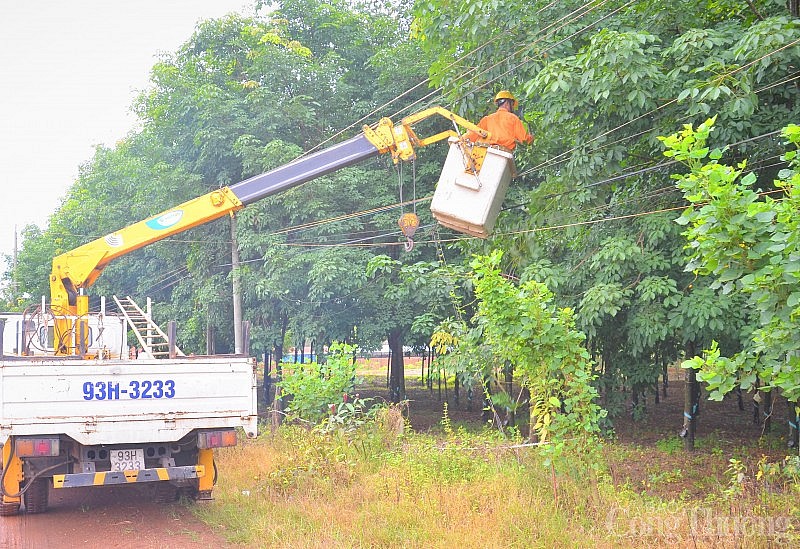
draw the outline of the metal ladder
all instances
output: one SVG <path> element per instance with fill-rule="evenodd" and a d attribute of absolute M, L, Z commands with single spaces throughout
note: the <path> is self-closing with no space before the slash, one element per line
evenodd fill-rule
<path fill-rule="evenodd" d="M 113 299 L 126 319 L 127 323 L 135 334 L 140 346 L 148 357 L 155 358 L 169 357 L 169 344 L 167 336 L 153 320 L 151 316 L 139 307 L 129 295 L 121 299 L 114 295 Z M 177 356 L 186 356 L 176 345 L 175 349 Z"/>

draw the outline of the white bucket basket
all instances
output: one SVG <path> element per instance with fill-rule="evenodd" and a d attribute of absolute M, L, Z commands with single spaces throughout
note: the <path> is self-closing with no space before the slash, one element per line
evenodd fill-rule
<path fill-rule="evenodd" d="M 462 151 L 460 142 L 454 138 L 449 138 L 450 149 L 431 203 L 432 214 L 440 224 L 457 231 L 485 239 L 491 231 L 498 215 L 510 181 L 515 171 L 512 154 L 496 148 L 488 148 L 480 173 L 477 176 L 466 172 L 465 163 L 466 151 Z"/>

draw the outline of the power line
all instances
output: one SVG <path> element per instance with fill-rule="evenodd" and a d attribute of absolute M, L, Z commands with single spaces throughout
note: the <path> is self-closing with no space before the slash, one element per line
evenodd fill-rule
<path fill-rule="evenodd" d="M 543 29 L 543 32 L 555 26 L 558 22 L 563 22 L 563 24 L 547 35 L 544 38 L 551 36 L 557 31 L 564 27 L 569 23 L 573 22 L 596 9 L 607 3 L 610 0 L 603 0 L 598 3 L 594 3 L 591 5 L 586 5 L 582 6 Z M 600 22 L 615 14 L 634 3 L 635 0 L 630 0 L 630 1 L 614 10 L 610 13 L 593 22 L 565 38 L 565 40 L 575 36 L 591 28 Z M 480 50 L 491 42 L 497 39 L 499 35 L 485 42 L 475 50 L 463 56 L 446 67 L 448 68 L 453 66 L 458 62 L 475 52 Z M 504 59 L 509 59 L 530 46 L 526 45 Z M 501 63 L 498 62 L 478 74 L 482 74 Z M 387 104 L 390 104 L 406 94 L 408 92 L 403 92 L 405 93 L 398 96 Z M 345 215 L 339 217 L 342 219 L 347 219 L 351 216 Z M 287 229 L 274 234 L 278 234 L 284 232 L 288 232 L 292 229 Z M 307 225 L 310 226 L 314 226 L 318 223 L 313 222 Z M 541 11 L 553 5 L 552 3 L 539 11 Z M 468 74 L 475 69 L 472 68 L 464 74 Z M 412 90 L 419 86 L 417 84 Z M 398 114 L 403 111 L 399 111 L 395 114 Z M 521 64 L 514 67 L 518 68 Z M 480 88 L 474 88 L 473 91 Z M 526 60 L 523 64 L 530 60 Z M 563 40 L 556 44 L 563 42 Z M 364 120 L 362 118 L 359 122 Z M 325 223 L 330 222 L 326 220 Z M 550 47 L 556 47 L 554 45 Z M 537 169 L 535 167 L 531 169 Z M 541 39 L 540 37 L 537 41 Z"/>
<path fill-rule="evenodd" d="M 550 24 L 540 31 L 540 35 L 531 44 L 527 44 L 508 55 L 504 57 L 499 61 L 489 66 L 471 77 L 467 82 L 475 82 L 481 75 L 485 74 L 494 68 L 518 55 L 518 54 L 544 39 L 548 38 L 571 23 L 573 23 L 589 13 L 602 6 L 610 0 L 599 0 L 599 4 L 594 2 L 580 6 L 580 7 Z M 496 77 L 483 84 L 476 86 L 459 96 L 460 99 L 496 81 L 500 77 Z M 457 85 L 460 79 L 465 77 L 477 69 L 472 67 L 454 78 L 453 86 Z M 441 90 L 437 90 L 420 100 L 396 113 L 395 116 L 429 98 Z M 584 27 L 575 34 L 582 32 L 591 27 L 594 23 Z M 544 36 L 540 36 L 553 27 L 556 29 Z M 552 3 L 539 11 L 541 11 L 552 6 Z M 556 26 L 561 22 L 561 26 Z M 448 68 L 454 64 L 450 64 Z"/>
<path fill-rule="evenodd" d="M 304 152 L 301 156 L 308 154 L 316 150 L 350 130 L 371 119 L 375 115 L 414 91 L 421 86 L 430 82 L 430 77 L 428 77 L 413 86 L 407 90 L 396 96 L 336 133 L 327 139 L 308 150 Z M 496 40 L 503 36 L 503 34 L 499 34 L 494 37 L 484 42 L 471 51 L 467 52 L 446 66 L 443 70 L 446 70 L 456 65 L 467 58 L 476 54 Z M 555 0 L 546 6 L 538 10 L 536 14 L 540 13 L 559 2 Z M 520 21 L 507 32 L 513 31 L 521 25 L 524 21 Z M 408 108 L 408 106 L 393 114 L 395 117 Z M 434 92 L 436 93 L 441 90 L 438 89 Z"/>

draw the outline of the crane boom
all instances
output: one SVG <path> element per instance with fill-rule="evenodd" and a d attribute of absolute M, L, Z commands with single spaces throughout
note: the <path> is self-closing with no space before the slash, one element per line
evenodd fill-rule
<path fill-rule="evenodd" d="M 243 204 L 247 205 L 314 179 L 355 164 L 380 154 L 377 148 L 367 138 L 363 133 L 355 137 L 310 156 L 301 158 L 263 174 L 258 175 L 233 185 L 230 188 Z"/>

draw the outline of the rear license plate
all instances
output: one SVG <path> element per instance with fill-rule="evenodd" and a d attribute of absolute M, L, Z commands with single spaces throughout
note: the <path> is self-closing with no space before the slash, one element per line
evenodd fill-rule
<path fill-rule="evenodd" d="M 144 450 L 140 448 L 138 449 L 115 449 L 110 452 L 111 471 L 138 470 L 145 468 L 144 454 Z"/>

